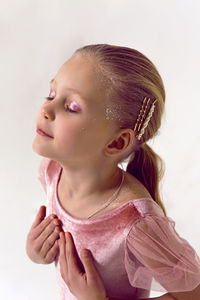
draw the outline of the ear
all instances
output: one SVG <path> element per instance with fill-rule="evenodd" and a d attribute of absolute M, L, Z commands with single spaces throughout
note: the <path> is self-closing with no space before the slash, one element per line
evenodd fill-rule
<path fill-rule="evenodd" d="M 120 154 L 120 155 L 125 152 L 128 152 L 135 142 L 135 137 L 134 133 L 132 129 L 122 129 L 118 135 L 106 146 L 105 150 L 105 154 L 108 155 L 116 155 Z"/>

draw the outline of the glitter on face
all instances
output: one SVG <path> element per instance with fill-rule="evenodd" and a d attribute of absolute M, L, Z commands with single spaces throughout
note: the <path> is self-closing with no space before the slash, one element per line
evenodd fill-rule
<path fill-rule="evenodd" d="M 116 108 L 107 107 L 106 110 L 106 114 L 105 118 L 108 120 L 116 120 L 120 121 L 122 120 L 120 115 L 119 112 L 120 110 Z"/>
<path fill-rule="evenodd" d="M 106 108 L 106 118 L 107 120 L 112 119 L 113 119 L 113 113 L 111 109 L 110 108 Z"/>

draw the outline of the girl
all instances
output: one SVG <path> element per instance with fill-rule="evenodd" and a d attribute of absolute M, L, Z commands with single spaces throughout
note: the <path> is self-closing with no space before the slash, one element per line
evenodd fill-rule
<path fill-rule="evenodd" d="M 158 71 L 149 59 L 139 52 L 131 48 L 102 44 L 84 46 L 76 51 L 71 58 L 63 64 L 51 82 L 50 93 L 37 115 L 36 137 L 33 142 L 33 150 L 43 157 L 39 170 L 39 178 L 47 194 L 48 202 L 48 218 L 44 207 L 41 207 L 28 235 L 26 249 L 29 256 L 35 263 L 50 263 L 55 261 L 62 299 L 77 299 L 81 300 L 98 299 L 148 299 L 150 290 L 167 292 L 163 299 L 170 299 L 178 296 L 179 300 L 199 295 L 200 271 L 200 262 L 193 248 L 175 230 L 173 220 L 168 217 L 159 195 L 159 182 L 163 173 L 161 158 L 147 145 L 147 141 L 156 135 L 161 124 L 161 118 L 164 110 L 165 94 L 163 83 Z M 89 249 L 93 256 L 93 267 L 96 271 L 97 280 L 92 286 L 83 284 L 84 280 L 91 278 L 86 263 L 80 258 L 83 247 Z M 127 169 L 123 170 L 119 165 L 128 159 Z M 71 233 L 67 242 L 63 231 Z"/>

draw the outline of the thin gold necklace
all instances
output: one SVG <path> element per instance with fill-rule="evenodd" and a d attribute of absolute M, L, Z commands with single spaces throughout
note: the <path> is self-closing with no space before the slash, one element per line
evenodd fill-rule
<path fill-rule="evenodd" d="M 115 200 L 111 198 L 115 197 L 114 196 L 118 194 L 120 190 L 124 180 L 124 172 L 121 168 L 122 174 L 122 179 L 120 184 L 118 188 L 114 193 L 103 206 L 104 207 L 102 207 L 90 215 L 89 215 L 88 219 L 90 218 L 98 212 L 106 207 L 113 201 Z M 115 201 L 117 198 L 116 196 L 116 198 Z"/>

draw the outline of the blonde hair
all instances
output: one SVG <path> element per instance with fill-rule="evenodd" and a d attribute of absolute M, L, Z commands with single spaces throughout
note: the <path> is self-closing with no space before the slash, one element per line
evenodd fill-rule
<path fill-rule="evenodd" d="M 151 196 L 160 206 L 166 216 L 166 211 L 161 199 L 159 192 L 159 182 L 163 176 L 164 172 L 164 164 L 160 156 L 154 152 L 150 146 L 145 143 L 156 135 L 161 124 L 161 119 L 164 111 L 165 95 L 165 91 L 162 79 L 155 66 L 148 58 L 138 51 L 134 49 L 126 47 L 106 44 L 93 44 L 84 46 L 76 50 L 74 54 L 85 54 L 94 58 L 99 70 L 107 82 L 106 89 L 106 94 L 113 108 L 117 123 L 121 129 L 130 128 L 134 130 L 134 126 L 136 122 L 143 103 L 143 99 L 147 97 L 153 100 L 158 99 L 155 105 L 154 112 L 141 138 L 134 149 L 125 156 L 130 156 L 129 162 L 127 166 L 127 171 L 143 183 L 148 190 Z"/>

